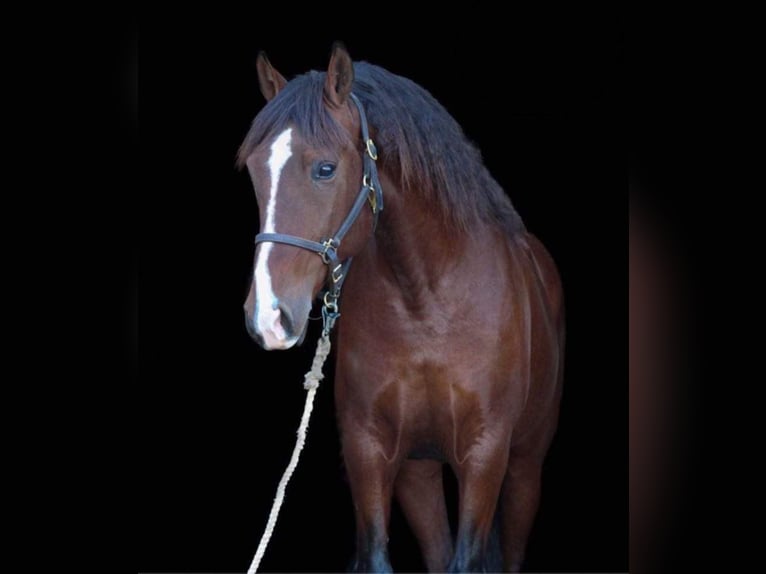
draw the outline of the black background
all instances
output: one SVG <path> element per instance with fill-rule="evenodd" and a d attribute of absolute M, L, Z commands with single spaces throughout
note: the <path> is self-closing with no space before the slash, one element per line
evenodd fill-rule
<path fill-rule="evenodd" d="M 559 431 L 546 464 L 542 504 L 528 550 L 527 568 L 534 571 L 625 571 L 628 559 L 627 365 L 627 201 L 622 132 L 622 42 L 620 22 L 602 14 L 529 18 L 457 17 L 449 26 L 429 20 L 416 24 L 409 16 L 349 15 L 353 25 L 328 27 L 333 15 L 319 8 L 300 26 L 283 14 L 199 12 L 155 19 L 141 34 L 139 74 L 143 168 L 141 197 L 137 212 L 140 363 L 137 356 L 139 453 L 137 530 L 139 571 L 246 571 L 266 521 L 275 489 L 291 452 L 304 398 L 301 382 L 314 349 L 315 330 L 301 349 L 278 354 L 261 351 L 245 332 L 242 308 L 252 267 L 258 208 L 246 174 L 234 170 L 236 150 L 264 101 L 258 89 L 254 58 L 261 48 L 287 79 L 308 69 L 325 69 L 332 41 L 344 40 L 353 58 L 367 60 L 420 83 L 442 102 L 481 149 L 488 167 L 509 194 L 529 229 L 546 244 L 560 268 L 565 288 L 568 324 L 565 388 Z M 330 375 L 320 389 L 306 447 L 262 565 L 262 571 L 344 571 L 353 552 L 353 514 L 339 454 Z M 395 570 L 410 571 L 422 568 L 415 544 L 397 509 L 391 524 L 390 556 Z"/>

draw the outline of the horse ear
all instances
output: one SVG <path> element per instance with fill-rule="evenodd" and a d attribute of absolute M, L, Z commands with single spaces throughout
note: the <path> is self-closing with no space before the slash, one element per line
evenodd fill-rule
<path fill-rule="evenodd" d="M 265 52 L 261 51 L 258 55 L 256 63 L 257 67 L 258 77 L 261 92 L 267 101 L 273 99 L 281 89 L 285 86 L 287 82 L 283 76 L 273 67 L 266 56 Z"/>
<path fill-rule="evenodd" d="M 352 60 L 345 47 L 341 42 L 336 42 L 333 46 L 324 89 L 325 95 L 328 101 L 334 106 L 339 107 L 343 105 L 351 92 L 354 79 L 354 73 Z"/>

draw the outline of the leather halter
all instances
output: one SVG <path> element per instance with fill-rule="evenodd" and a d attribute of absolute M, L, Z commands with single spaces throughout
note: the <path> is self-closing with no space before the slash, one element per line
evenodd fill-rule
<path fill-rule="evenodd" d="M 374 218 L 373 233 L 377 224 L 378 216 L 383 209 L 383 197 L 375 162 L 378 157 L 376 146 L 369 135 L 369 129 L 365 112 L 362 103 L 352 92 L 350 97 L 357 107 L 360 117 L 362 138 L 365 146 L 363 157 L 363 171 L 362 186 L 348 214 L 335 234 L 319 242 L 281 233 L 260 233 L 256 235 L 255 244 L 269 242 L 289 245 L 317 253 L 328 268 L 327 289 L 324 294 L 322 311 L 323 325 L 323 334 L 328 336 L 340 314 L 338 310 L 338 302 L 340 291 L 349 269 L 352 260 L 351 256 L 341 263 L 338 257 L 338 250 L 343 239 L 359 216 L 366 202 L 370 203 Z"/>

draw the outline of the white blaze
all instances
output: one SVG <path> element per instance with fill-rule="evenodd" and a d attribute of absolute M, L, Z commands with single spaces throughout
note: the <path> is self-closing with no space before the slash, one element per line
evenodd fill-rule
<path fill-rule="evenodd" d="M 254 275 L 256 286 L 256 310 L 255 327 L 262 336 L 266 347 L 272 349 L 285 349 L 290 347 L 297 341 L 298 336 L 288 339 L 280 320 L 281 313 L 277 307 L 278 301 L 273 291 L 271 278 L 268 266 L 268 258 L 273 246 L 271 242 L 259 243 L 259 253 L 256 260 Z M 270 187 L 263 233 L 276 233 L 275 214 L 277 195 L 281 173 L 286 163 L 292 154 L 291 147 L 291 135 L 292 129 L 288 128 L 281 133 L 271 145 L 268 163 L 270 174 Z"/>

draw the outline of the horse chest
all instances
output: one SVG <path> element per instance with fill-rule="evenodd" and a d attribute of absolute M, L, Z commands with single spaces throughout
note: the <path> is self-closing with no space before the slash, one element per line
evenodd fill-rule
<path fill-rule="evenodd" d="M 351 389 L 345 388 L 337 395 L 339 411 L 346 414 L 340 420 L 355 421 L 349 424 L 357 428 L 361 425 L 366 433 L 377 443 L 379 451 L 388 461 L 398 457 L 462 462 L 475 444 L 481 443 L 489 428 L 488 422 L 490 406 L 479 393 L 465 385 L 444 364 L 424 363 L 413 359 L 409 361 L 393 361 L 387 373 L 378 372 L 376 383 L 368 385 L 362 383 Z M 371 372 L 368 377 L 376 377 Z"/>

